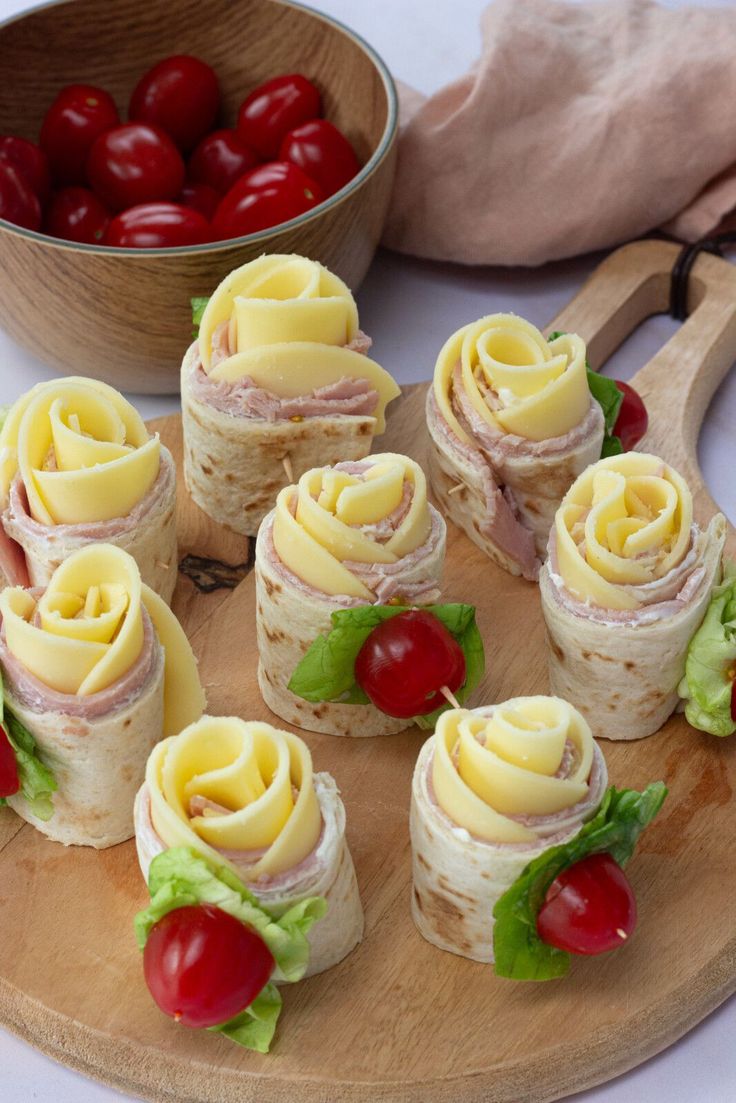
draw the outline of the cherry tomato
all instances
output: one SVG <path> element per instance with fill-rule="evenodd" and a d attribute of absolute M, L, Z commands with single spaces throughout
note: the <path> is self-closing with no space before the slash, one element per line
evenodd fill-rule
<path fill-rule="evenodd" d="M 613 431 L 621 440 L 624 451 L 632 451 L 645 435 L 648 425 L 648 417 L 645 405 L 638 393 L 629 384 L 616 379 L 616 385 L 623 395 L 623 401 Z"/>
<path fill-rule="evenodd" d="M 405 718 L 428 713 L 445 703 L 445 697 L 438 691 L 444 686 L 454 692 L 464 683 L 466 670 L 464 654 L 456 640 L 437 618 L 425 610 L 409 610 L 381 623 L 369 635 L 358 654 L 355 665 L 355 679 L 376 707 L 390 716 Z"/>
<path fill-rule="evenodd" d="M 176 55 L 162 60 L 145 73 L 136 86 L 130 100 L 129 119 L 159 126 L 168 133 L 180 149 L 187 153 L 212 128 L 220 108 L 220 94 L 217 76 L 210 66 L 198 58 L 186 55 Z"/>
<path fill-rule="evenodd" d="M 249 1006 L 269 980 L 275 964 L 273 956 L 260 936 L 228 913 L 211 904 L 183 906 L 168 913 L 152 928 L 144 950 L 144 976 L 152 997 L 162 1011 L 187 1026 L 196 1028 L 219 1025 L 229 1020 Z"/>
<path fill-rule="evenodd" d="M 236 237 L 277 225 L 297 216 L 319 204 L 323 198 L 320 188 L 296 166 L 288 162 L 273 162 L 259 166 L 242 176 L 223 198 L 212 221 L 213 236 L 220 239 Z"/>
<path fill-rule="evenodd" d="M 623 871 L 610 854 L 598 853 L 588 856 L 562 872 L 550 886 L 537 918 L 537 930 L 543 941 L 560 949 L 576 954 L 593 955 L 616 949 L 623 944 L 635 929 L 637 917 L 636 901 L 630 885 Z"/>
<path fill-rule="evenodd" d="M 214 215 L 221 198 L 220 194 L 211 187 L 205 184 L 186 182 L 177 200 L 179 204 L 197 211 L 210 221 Z"/>
<path fill-rule="evenodd" d="M 40 132 L 40 146 L 48 158 L 53 177 L 58 184 L 86 183 L 85 166 L 87 155 L 95 139 L 103 132 L 119 124 L 119 116 L 113 98 L 105 91 L 90 85 L 71 85 L 63 88 L 45 115 Z"/>
<path fill-rule="evenodd" d="M 16 168 L 8 160 L 0 160 L 0 218 L 25 228 L 39 231 L 41 223 L 41 206 L 38 198 Z"/>
<path fill-rule="evenodd" d="M 8 135 L 0 137 L 0 160 L 8 161 L 15 169 L 38 198 L 42 206 L 48 201 L 50 190 L 50 172 L 47 158 L 44 152 L 34 143 L 22 138 Z"/>
<path fill-rule="evenodd" d="M 321 114 L 321 98 L 318 89 L 306 78 L 299 74 L 290 74 L 273 78 L 254 89 L 240 107 L 237 127 L 243 141 L 266 159 L 276 158 L 282 140 L 289 131 Z"/>
<path fill-rule="evenodd" d="M 79 186 L 70 186 L 59 191 L 53 196 L 45 218 L 44 230 L 52 236 L 81 243 L 96 244 L 101 243 L 110 220 L 110 213 L 90 189 Z"/>
<path fill-rule="evenodd" d="M 104 239 L 104 245 L 133 248 L 155 248 L 199 245 L 210 239 L 211 235 L 209 223 L 200 212 L 177 203 L 158 202 L 138 205 L 119 213 L 110 223 Z"/>
<path fill-rule="evenodd" d="M 18 792 L 20 788 L 20 781 L 15 754 L 4 727 L 0 725 L 0 798 L 8 797 Z"/>
<path fill-rule="evenodd" d="M 326 196 L 334 194 L 359 172 L 360 165 L 353 149 L 346 137 L 332 123 L 324 119 L 314 119 L 290 131 L 283 140 L 279 152 L 279 159 L 294 162 L 321 186 Z"/>
<path fill-rule="evenodd" d="M 259 156 L 244 143 L 235 129 L 220 129 L 208 134 L 198 145 L 192 154 L 188 166 L 188 176 L 194 182 L 208 185 L 224 195 L 241 176 L 259 163 Z"/>
<path fill-rule="evenodd" d="M 184 161 L 170 137 L 161 128 L 141 123 L 128 123 L 107 131 L 98 137 L 90 150 L 87 162 L 88 179 L 94 191 L 114 211 L 140 204 L 164 200 L 173 200 L 179 193 L 184 182 Z"/>

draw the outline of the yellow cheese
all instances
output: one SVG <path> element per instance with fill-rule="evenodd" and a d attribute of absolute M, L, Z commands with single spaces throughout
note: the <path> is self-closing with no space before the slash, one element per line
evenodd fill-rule
<path fill-rule="evenodd" d="M 297 255 L 264 255 L 232 272 L 216 289 L 205 309 L 199 331 L 199 348 L 204 371 L 217 381 L 235 382 L 247 376 L 257 385 L 282 398 L 295 398 L 347 378 L 366 380 L 379 396 L 375 413 L 377 434 L 385 430 L 385 406 L 401 392 L 390 375 L 366 356 L 345 347 L 358 335 L 358 311 L 348 286 L 321 264 Z M 216 328 L 228 323 L 229 344 L 234 353 L 212 367 L 213 338 Z"/>
<path fill-rule="evenodd" d="M 497 706 L 489 716 L 465 710 L 451 710 L 440 716 L 434 738 L 432 784 L 438 804 L 454 823 L 481 839 L 498 843 L 533 842 L 538 836 L 532 827 L 519 823 L 513 816 L 548 816 L 572 807 L 586 797 L 593 756 L 593 740 L 588 724 L 577 710 L 560 698 L 539 696 L 516 698 Z M 572 767 L 567 777 L 557 777 L 568 742 L 574 747 Z"/>
<path fill-rule="evenodd" d="M 365 379 L 378 394 L 378 405 L 372 416 L 376 418 L 376 433 L 385 431 L 385 406 L 400 394 L 400 388 L 387 372 L 367 356 L 346 348 L 301 341 L 294 341 L 255 348 L 248 352 L 237 353 L 221 362 L 209 372 L 211 379 L 234 382 L 247 376 L 257 385 L 283 398 L 292 398 L 310 394 L 314 390 L 339 382 L 342 378 Z"/>
<path fill-rule="evenodd" d="M 311 469 L 300 478 L 298 486 L 285 488 L 277 497 L 273 527 L 274 547 L 281 561 L 304 582 L 327 594 L 345 594 L 371 601 L 374 595 L 343 563 L 350 562 L 392 564 L 422 545 L 429 536 L 431 525 L 424 474 L 418 464 L 402 455 L 388 453 L 369 457 L 360 475 L 327 468 Z M 369 532 L 355 526 L 374 525 L 389 517 L 401 503 L 406 483 L 412 493 L 409 509 L 388 540 L 381 541 Z"/>
<path fill-rule="evenodd" d="M 455 368 L 459 365 L 463 389 L 477 414 L 497 433 L 511 433 L 533 441 L 540 441 L 563 435 L 580 423 L 587 414 L 591 400 L 587 379 L 584 342 L 576 334 L 566 334 L 548 343 L 539 330 L 530 323 L 512 314 L 497 314 L 485 317 L 460 329 L 448 339 L 440 352 L 435 368 L 433 387 L 438 407 L 454 432 L 464 443 L 473 444 L 472 439 L 459 423 L 452 407 Z M 486 400 L 487 391 L 495 395 L 494 410 Z"/>
<path fill-rule="evenodd" d="M 317 341 L 328 344 L 348 344 L 358 332 L 358 313 L 352 294 L 346 284 L 319 263 L 297 255 L 274 254 L 262 256 L 231 272 L 218 286 L 206 306 L 199 329 L 200 354 L 205 372 L 210 370 L 213 333 L 218 326 L 236 316 L 236 347 L 239 352 L 276 341 Z"/>
<path fill-rule="evenodd" d="M 641 604 L 634 593 L 622 588 L 649 583 L 663 577 L 681 562 L 690 546 L 693 511 L 690 491 L 682 477 L 655 455 L 630 452 L 604 459 L 586 469 L 566 494 L 555 516 L 558 570 L 568 590 L 581 600 L 609 609 L 634 610 Z"/>
<path fill-rule="evenodd" d="M 76 551 L 56 569 L 43 595 L 37 600 L 23 588 L 6 588 L 0 595 L 0 607 L 8 648 L 29 672 L 50 688 L 66 694 L 88 696 L 106 689 L 126 674 L 140 657 L 144 639 L 142 604 L 145 605 L 165 654 L 164 695 L 164 736 L 177 730 L 201 716 L 205 702 L 192 649 L 177 619 L 159 596 L 142 584 L 136 561 L 126 552 L 111 544 L 94 544 Z"/>
<path fill-rule="evenodd" d="M 155 747 L 147 763 L 146 780 L 149 793 L 152 825 L 166 846 L 193 846 L 218 864 L 229 864 L 219 851 L 266 851 L 249 867 L 248 880 L 277 875 L 298 865 L 316 847 L 322 827 L 321 814 L 314 787 L 311 756 L 305 743 L 296 736 L 261 722 L 246 722 L 237 718 L 203 716 L 199 721 Z M 202 807 L 196 798 L 211 802 Z"/>
<path fill-rule="evenodd" d="M 142 600 L 151 619 L 165 654 L 164 691 L 164 736 L 177 733 L 200 717 L 206 706 L 205 694 L 200 682 L 196 659 L 188 639 L 177 618 L 161 597 L 146 584 L 142 584 Z"/>
<path fill-rule="evenodd" d="M 159 472 L 161 447 L 157 436 L 151 438 L 139 414 L 115 389 L 97 381 L 73 377 L 38 385 L 15 403 L 0 434 L 0 499 L 6 500 L 12 480 L 19 471 L 27 493 L 31 516 L 41 524 L 83 524 L 127 516 L 149 491 Z"/>

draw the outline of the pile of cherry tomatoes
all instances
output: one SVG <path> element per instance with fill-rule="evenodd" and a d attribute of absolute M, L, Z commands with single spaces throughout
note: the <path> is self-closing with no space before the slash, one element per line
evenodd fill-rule
<path fill-rule="evenodd" d="M 130 98 L 127 123 L 121 121 L 113 98 L 103 89 L 81 84 L 63 87 L 43 119 L 38 144 L 16 136 L 0 136 L 0 218 L 74 242 L 136 248 L 187 246 L 232 238 L 270 228 L 306 212 L 343 187 L 361 168 L 350 142 L 332 123 L 321 117 L 321 96 L 314 84 L 300 74 L 279 75 L 254 89 L 241 104 L 235 128 L 216 128 L 221 102 L 218 79 L 211 67 L 198 58 L 180 55 L 163 59 L 141 77 Z"/>

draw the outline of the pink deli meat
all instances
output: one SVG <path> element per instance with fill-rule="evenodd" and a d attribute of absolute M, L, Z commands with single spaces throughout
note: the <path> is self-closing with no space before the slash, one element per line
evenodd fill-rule
<path fill-rule="evenodd" d="M 256 385 L 248 375 L 234 382 L 213 379 L 204 372 L 200 357 L 196 358 L 192 372 L 192 393 L 197 400 L 231 416 L 271 421 L 328 416 L 373 416 L 379 402 L 379 395 L 367 380 L 344 377 L 336 382 L 314 390 L 310 394 L 287 398 L 282 398 Z M 213 337 L 212 367 L 231 355 L 228 338 L 228 323 L 224 322 L 216 328 Z M 371 339 L 360 330 L 353 341 L 344 347 L 365 355 L 371 347 Z"/>

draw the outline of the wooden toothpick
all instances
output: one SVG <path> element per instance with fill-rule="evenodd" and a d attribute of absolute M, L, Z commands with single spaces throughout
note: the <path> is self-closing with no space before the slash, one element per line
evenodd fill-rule
<path fill-rule="evenodd" d="M 289 453 L 287 453 L 282 459 L 283 466 L 290 484 L 294 483 L 294 476 L 293 469 Z"/>
<path fill-rule="evenodd" d="M 464 487 L 464 483 L 459 483 L 452 487 L 446 492 L 448 496 L 452 495 L 460 491 Z"/>
<path fill-rule="evenodd" d="M 443 685 L 439 691 L 455 709 L 459 709 L 462 707 L 452 692 L 447 686 Z"/>

